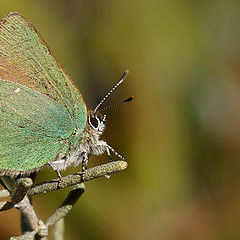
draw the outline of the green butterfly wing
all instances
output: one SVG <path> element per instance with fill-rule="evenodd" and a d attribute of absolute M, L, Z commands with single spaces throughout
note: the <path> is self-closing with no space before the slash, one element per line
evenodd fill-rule
<path fill-rule="evenodd" d="M 0 115 L 0 169 L 5 170 L 4 173 L 12 171 L 15 172 L 23 172 L 37 169 L 56 157 L 58 153 L 65 151 L 66 152 L 68 148 L 68 143 L 64 140 L 70 135 L 74 128 L 74 123 L 72 120 L 70 115 L 64 107 L 47 96 L 34 91 L 24 86 L 9 82 L 4 81 L 0 81 L 0 104 L 1 108 Z"/>
<path fill-rule="evenodd" d="M 33 89 L 38 92 L 45 94 L 49 96 L 66 108 L 80 129 L 85 127 L 86 121 L 86 106 L 80 93 L 70 78 L 65 72 L 57 61 L 45 42 L 37 31 L 26 19 L 16 12 L 12 12 L 0 21 L 0 77 L 6 81 L 15 82 Z"/>
<path fill-rule="evenodd" d="M 86 124 L 86 106 L 80 93 L 70 78 L 61 67 L 48 47 L 37 31 L 27 20 L 17 13 L 13 12 L 1 20 L 0 25 L 0 129 L 0 169 L 12 172 L 23 172 L 38 168 L 50 161 L 54 160 L 58 153 L 64 151 L 68 148 L 67 139 L 76 128 L 82 132 Z"/>

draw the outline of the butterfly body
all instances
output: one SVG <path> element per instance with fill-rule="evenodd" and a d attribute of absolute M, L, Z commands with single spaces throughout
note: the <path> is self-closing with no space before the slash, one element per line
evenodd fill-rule
<path fill-rule="evenodd" d="M 73 134 L 67 141 L 71 149 L 66 153 L 60 153 L 54 161 L 50 163 L 51 166 L 54 170 L 59 171 L 65 170 L 69 166 L 74 165 L 78 165 L 84 161 L 85 167 L 87 167 L 88 158 L 92 155 L 100 155 L 107 151 L 110 146 L 104 141 L 100 139 L 100 135 L 101 136 L 105 128 L 105 117 L 104 119 L 100 119 L 100 123 L 98 127 L 91 126 L 91 123 L 87 123 L 85 128 L 83 132 L 77 131 L 73 133 Z M 91 119 L 91 114 L 88 114 L 89 118 L 87 119 Z"/>
<path fill-rule="evenodd" d="M 55 58 L 51 51 L 35 28 L 26 19 L 16 12 L 12 12 L 0 21 L 0 175 L 7 175 L 14 176 L 18 174 L 24 174 L 37 171 L 47 165 L 49 165 L 57 172 L 64 170 L 71 165 L 77 165 L 81 162 L 86 168 L 88 159 L 91 154 L 101 154 L 106 151 L 110 158 L 110 151 L 123 159 L 120 155 L 113 150 L 108 144 L 100 139 L 105 127 L 106 116 L 99 115 L 96 111 L 88 111 L 85 103 L 79 91 L 71 79 Z"/>

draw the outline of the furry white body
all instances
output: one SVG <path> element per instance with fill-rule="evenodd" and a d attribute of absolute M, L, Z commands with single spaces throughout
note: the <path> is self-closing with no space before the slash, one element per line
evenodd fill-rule
<path fill-rule="evenodd" d="M 83 133 L 80 134 L 82 135 L 81 139 L 74 149 L 71 150 L 68 154 L 63 156 L 59 155 L 55 161 L 49 162 L 49 164 L 58 174 L 60 177 L 60 171 L 64 170 L 68 167 L 72 165 L 76 166 L 81 163 L 84 171 L 87 167 L 88 160 L 91 155 L 102 155 L 105 151 L 111 160 L 110 151 L 111 151 L 117 156 L 124 161 L 124 158 L 119 154 L 110 146 L 104 141 L 99 139 L 103 132 L 105 128 L 106 115 L 100 117 L 90 111 L 88 115 L 88 121 Z M 96 121 L 97 125 L 95 127 L 90 120 L 93 119 Z"/>

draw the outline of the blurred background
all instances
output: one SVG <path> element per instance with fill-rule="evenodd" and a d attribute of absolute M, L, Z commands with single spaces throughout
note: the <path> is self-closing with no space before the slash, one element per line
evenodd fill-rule
<path fill-rule="evenodd" d="M 0 4 L 0 19 L 10 11 L 18 11 L 36 27 L 79 88 L 89 109 L 94 108 L 104 95 L 117 82 L 124 70 L 129 69 L 130 73 L 126 81 L 107 101 L 106 105 L 120 101 L 132 95 L 136 95 L 136 100 L 107 112 L 107 128 L 103 138 L 128 160 L 129 166 L 124 172 L 114 174 L 109 180 L 102 178 L 86 183 L 86 192 L 66 218 L 66 239 L 142 240 L 149 239 L 180 240 L 240 240 L 240 52 L 240 2 L 232 0 L 226 1 L 202 1 L 152 0 L 148 1 L 126 0 L 117 1 L 45 0 L 40 1 L 24 0 L 2 0 Z M 59 191 L 34 197 L 34 203 L 40 218 L 45 221 L 61 203 L 69 189 Z M 0 214 L 0 239 L 7 239 L 11 236 L 20 235 L 19 214 L 17 210 L 11 210 Z M 109 160 L 104 156 L 90 159 L 90 166 L 101 164 Z M 50 170 L 40 174 L 38 182 L 56 177 Z M 70 170 L 64 174 L 75 172 L 78 168 Z"/>

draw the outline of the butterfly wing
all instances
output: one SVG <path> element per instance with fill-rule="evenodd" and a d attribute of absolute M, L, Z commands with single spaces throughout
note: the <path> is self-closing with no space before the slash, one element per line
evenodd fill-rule
<path fill-rule="evenodd" d="M 11 12 L 0 22 L 0 77 L 6 81 L 13 82 L 26 86 L 40 93 L 47 95 L 65 107 L 76 123 L 79 129 L 84 129 L 86 122 L 86 106 L 80 93 L 70 78 L 59 64 L 41 36 L 33 26 L 26 19 L 16 12 Z"/>
<path fill-rule="evenodd" d="M 51 160 L 54 160 L 58 154 L 68 150 L 68 144 L 66 140 L 75 128 L 75 124 L 72 120 L 71 116 L 63 106 L 46 95 L 38 93 L 27 87 L 15 83 L 3 81 L 0 80 L 0 169 L 17 172 L 31 171 L 44 165 Z"/>
<path fill-rule="evenodd" d="M 0 132 L 0 168 L 2 173 L 13 173 L 31 171 L 38 168 L 55 159 L 58 154 L 68 150 L 68 146 L 67 139 L 76 128 L 83 130 L 86 124 L 86 107 L 81 95 L 69 77 L 57 62 L 55 58 L 39 34 L 30 23 L 17 13 L 11 13 L 0 22 Z"/>

